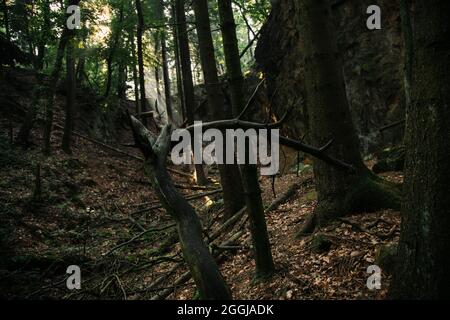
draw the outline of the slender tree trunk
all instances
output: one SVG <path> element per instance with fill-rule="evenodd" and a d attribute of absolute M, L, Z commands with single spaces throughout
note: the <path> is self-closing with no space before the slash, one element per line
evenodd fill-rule
<path fill-rule="evenodd" d="M 169 73 L 168 58 L 167 52 L 166 37 L 166 33 L 163 27 L 159 32 L 159 35 L 161 43 L 161 52 L 163 75 L 164 81 L 165 99 L 167 116 L 170 123 L 173 122 L 172 104 L 171 85 Z M 166 18 L 164 12 L 164 8 L 162 0 L 157 0 L 158 19 L 160 24 L 163 25 L 166 23 Z"/>
<path fill-rule="evenodd" d="M 274 271 L 274 266 L 269 238 L 265 219 L 264 210 L 258 178 L 256 165 L 241 165 L 240 169 L 250 221 L 250 226 L 255 253 L 256 267 L 256 277 L 264 279 L 272 275 Z M 242 74 L 236 29 L 231 0 L 218 0 L 219 12 L 222 34 L 228 79 L 230 86 L 232 105 L 234 116 L 238 116 L 243 110 L 245 105 L 243 88 L 244 84 L 244 79 Z M 245 149 L 249 150 L 248 143 Z"/>
<path fill-rule="evenodd" d="M 136 49 L 134 32 L 132 30 L 129 35 L 132 55 L 132 67 L 134 88 L 135 104 L 136 114 L 139 114 L 139 86 L 138 71 L 136 67 L 138 63 L 136 55 Z"/>
<path fill-rule="evenodd" d="M 411 21 L 410 15 L 411 5 L 411 0 L 401 0 L 401 17 L 402 31 L 404 46 L 404 81 L 405 95 L 406 105 L 408 109 L 411 102 L 411 92 L 412 70 L 412 61 L 414 53 L 413 40 Z"/>
<path fill-rule="evenodd" d="M 75 111 L 76 89 L 75 65 L 74 52 L 74 47 L 73 40 L 70 40 L 67 46 L 66 53 L 66 64 L 67 80 L 66 78 L 67 85 L 66 104 L 65 113 L 66 111 L 65 119 L 65 123 L 63 136 L 62 141 L 62 150 L 67 154 L 72 154 L 71 146 L 72 144 L 72 134 L 74 123 Z"/>
<path fill-rule="evenodd" d="M 61 35 L 59 42 L 56 56 L 55 61 L 52 72 L 48 81 L 48 97 L 45 106 L 45 118 L 44 135 L 43 154 L 49 155 L 51 151 L 51 134 L 53 126 L 53 115 L 54 101 L 57 83 L 59 78 L 60 73 L 65 49 L 68 42 L 74 35 L 74 31 L 70 30 L 65 27 Z M 80 2 L 80 0 L 70 0 L 68 5 L 78 5 Z"/>
<path fill-rule="evenodd" d="M 114 30 L 114 35 L 112 44 L 110 44 L 108 57 L 107 58 L 107 80 L 105 88 L 105 92 L 104 96 L 105 98 L 109 96 L 111 89 L 112 82 L 113 66 L 113 62 L 118 45 L 120 40 L 122 29 L 123 20 L 124 16 L 123 11 L 123 5 L 122 5 L 119 10 L 119 18 L 118 23 L 117 30 Z"/>
<path fill-rule="evenodd" d="M 311 232 L 314 226 L 326 224 L 330 220 L 352 212 L 363 212 L 386 208 L 399 208 L 399 192 L 396 187 L 380 179 L 370 172 L 364 164 L 360 152 L 360 146 L 352 120 L 346 95 L 342 67 L 333 32 L 332 19 L 330 15 L 330 2 L 325 0 L 301 0 L 298 9 L 301 23 L 300 32 L 304 46 L 303 50 L 305 59 L 305 78 L 311 139 L 313 145 L 324 145 L 332 139 L 333 143 L 328 151 L 329 154 L 354 166 L 354 173 L 339 170 L 320 161 L 314 161 L 314 169 L 318 201 L 314 217 L 308 221 L 301 233 Z"/>
<path fill-rule="evenodd" d="M 182 83 L 181 65 L 180 58 L 180 52 L 179 48 L 177 28 L 176 23 L 177 23 L 176 16 L 176 11 L 174 2 L 173 0 L 171 10 L 172 12 L 173 30 L 172 30 L 174 42 L 175 60 L 177 87 L 178 102 L 181 116 L 182 116 L 182 122 L 186 121 L 186 112 L 184 100 L 184 95 Z"/>
<path fill-rule="evenodd" d="M 135 0 L 137 15 L 138 15 L 137 38 L 137 49 L 138 65 L 139 75 L 140 97 L 140 113 L 144 113 L 147 112 L 147 108 L 145 86 L 145 74 L 143 52 L 143 45 L 142 41 L 144 29 L 144 18 L 142 9 L 141 0 Z M 142 123 L 147 127 L 147 118 L 144 116 L 142 116 Z"/>
<path fill-rule="evenodd" d="M 171 85 L 169 73 L 168 60 L 166 44 L 166 38 L 164 32 L 161 35 L 161 49 L 162 61 L 164 81 L 165 95 L 167 115 L 170 122 L 173 122 L 172 101 L 171 89 Z"/>
<path fill-rule="evenodd" d="M 76 68 L 76 82 L 81 86 L 83 82 L 84 78 L 85 68 L 85 56 L 84 54 L 80 54 L 78 58 L 78 62 Z"/>
<path fill-rule="evenodd" d="M 89 83 L 89 79 L 87 79 L 85 71 L 86 59 L 86 50 L 82 49 L 78 49 L 78 62 L 76 68 L 76 80 L 80 87 L 82 87 L 84 79 L 85 81 L 86 79 Z M 86 47 L 86 36 L 84 36 L 82 40 L 81 40 L 83 44 L 83 47 Z"/>
<path fill-rule="evenodd" d="M 160 84 L 160 65 L 159 60 L 160 52 L 159 54 L 160 48 L 160 34 L 155 32 L 154 37 L 154 54 L 156 58 L 157 56 L 156 63 L 156 64 L 154 68 L 154 72 L 156 87 L 157 95 L 158 99 L 161 95 Z M 155 105 L 155 109 L 157 112 L 157 109 Z"/>
<path fill-rule="evenodd" d="M 12 41 L 11 40 L 10 28 L 9 21 L 9 11 L 6 0 L 3 0 L 3 6 L 2 6 L 4 18 L 5 31 L 8 42 Z"/>
<path fill-rule="evenodd" d="M 450 22 L 447 15 L 450 10 L 450 2 L 446 0 L 415 0 L 414 52 L 411 94 L 412 96 L 411 104 L 407 114 L 406 143 L 407 149 L 405 179 L 405 200 L 403 205 L 402 226 L 398 256 L 399 263 L 390 290 L 391 297 L 405 299 L 450 299 L 450 276 L 448 269 L 450 262 L 450 217 L 449 213 L 450 203 L 448 180 L 450 176 L 450 165 L 448 158 L 450 151 L 449 129 L 450 125 L 450 65 L 448 39 L 450 38 Z"/>
<path fill-rule="evenodd" d="M 214 116 L 216 120 L 227 119 L 231 119 L 233 114 L 231 108 L 227 108 L 224 102 L 224 98 L 219 79 L 216 63 L 208 9 L 208 4 L 207 0 L 196 0 L 193 4 L 196 19 L 196 23 L 199 45 L 200 57 L 204 76 L 205 84 L 207 91 L 208 104 L 213 110 Z M 237 165 L 219 165 L 219 169 L 224 198 L 224 219 L 227 219 L 244 206 L 245 202 L 244 192 L 240 176 L 239 170 Z"/>
<path fill-rule="evenodd" d="M 185 0 L 176 0 L 176 20 L 179 50 L 180 50 L 180 57 L 182 76 L 184 99 L 184 103 L 186 107 L 186 115 L 188 124 L 190 125 L 194 123 L 195 100 L 194 89 L 191 66 L 191 58 L 187 31 L 185 11 Z M 206 185 L 208 182 L 204 172 L 203 165 L 195 165 L 196 176 L 197 184 L 202 185 Z"/>
<path fill-rule="evenodd" d="M 33 13 L 32 12 L 29 7 L 27 1 L 23 1 L 22 5 L 24 6 L 24 13 L 22 17 L 25 30 L 24 31 L 28 48 L 28 52 L 30 56 L 31 57 L 35 58 L 34 47 L 33 40 L 30 33 L 30 22 L 29 12 Z"/>
<path fill-rule="evenodd" d="M 48 34 L 49 34 L 51 30 L 50 9 L 50 4 L 49 0 L 44 1 L 43 16 L 43 26 L 41 30 L 41 33 L 38 45 L 38 55 L 36 61 L 36 69 L 38 70 L 42 70 L 44 66 L 44 61 L 46 53 L 46 47 L 48 39 Z"/>
<path fill-rule="evenodd" d="M 127 71 L 127 67 L 126 67 L 124 62 L 120 61 L 118 68 L 118 74 L 117 91 L 117 95 L 119 99 L 125 100 L 126 98 L 126 87 Z"/>
<path fill-rule="evenodd" d="M 213 41 L 211 31 L 207 0 L 198 0 L 193 3 L 196 20 L 196 24 L 199 44 L 200 57 L 204 76 L 205 84 L 207 91 L 208 104 L 213 110 L 214 116 L 216 120 L 227 119 L 231 119 L 233 114 L 231 108 L 227 108 L 224 102 L 224 97 L 219 80 L 215 57 Z M 227 219 L 244 206 L 245 202 L 244 192 L 240 176 L 239 170 L 237 165 L 219 165 L 219 169 L 224 197 L 224 219 Z"/>
<path fill-rule="evenodd" d="M 24 121 L 22 124 L 16 139 L 16 144 L 21 146 L 25 148 L 29 146 L 29 139 L 31 131 L 34 125 L 41 98 L 44 93 L 42 79 L 38 77 L 38 81 L 33 90 L 32 98 L 33 96 L 32 102 L 29 109 L 26 114 Z"/>

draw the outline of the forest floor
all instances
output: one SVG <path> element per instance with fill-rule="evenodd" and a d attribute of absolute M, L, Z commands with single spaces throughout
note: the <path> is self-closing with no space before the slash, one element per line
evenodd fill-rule
<path fill-rule="evenodd" d="M 141 162 L 106 149 L 78 137 L 74 139 L 73 156 L 65 155 L 60 149 L 61 132 L 56 130 L 52 141 L 53 155 L 47 158 L 41 156 L 42 134 L 40 128 L 32 132 L 32 146 L 26 151 L 10 143 L 8 128 L 12 125 L 15 134 L 21 122 L 2 116 L 0 120 L 0 276 L 0 297 L 8 299 L 146 299 L 155 298 L 164 291 L 169 299 L 192 299 L 195 295 L 195 288 L 191 279 L 174 286 L 175 281 L 186 272 L 171 219 L 159 205 L 148 179 L 144 175 Z M 220 268 L 236 299 L 384 299 L 391 277 L 383 271 L 381 290 L 370 291 L 367 287 L 367 268 L 375 263 L 377 252 L 381 247 L 398 241 L 400 222 L 399 213 L 389 210 L 355 215 L 334 223 L 320 231 L 320 238 L 325 240 L 329 247 L 321 251 L 314 246 L 317 235 L 296 239 L 295 235 L 304 220 L 314 209 L 316 202 L 312 173 L 306 168 L 299 176 L 294 172 L 277 178 L 275 184 L 276 195 L 281 195 L 295 183 L 300 185 L 293 196 L 266 215 L 276 270 L 275 276 L 265 282 L 253 281 L 254 263 L 248 226 L 242 218 L 235 227 L 220 238 L 225 240 L 240 229 L 244 230 L 243 236 L 220 257 Z M 220 193 L 190 201 L 200 214 L 206 232 L 210 234 L 220 226 L 222 204 Z M 204 190 L 194 190 L 194 182 L 184 175 L 172 174 L 173 178 L 185 196 L 198 195 L 218 188 L 217 182 Z M 82 274 L 82 290 L 69 291 L 66 287 L 66 268 L 70 265 L 80 265 Z M 271 179 L 261 178 L 263 197 L 266 207 L 274 200 Z M 42 197 L 39 201 L 33 196 L 38 163 L 41 168 Z M 384 175 L 388 180 L 402 182 L 402 173 L 393 172 Z M 131 138 L 129 132 L 122 131 L 120 143 L 129 143 Z M 217 173 L 211 169 L 210 176 L 214 179 Z M 154 281 L 164 275 L 168 276 L 160 281 Z"/>

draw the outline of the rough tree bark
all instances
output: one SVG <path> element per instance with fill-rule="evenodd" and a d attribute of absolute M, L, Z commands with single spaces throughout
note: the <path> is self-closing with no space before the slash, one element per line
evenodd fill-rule
<path fill-rule="evenodd" d="M 224 98 L 219 79 L 217 69 L 209 15 L 207 0 L 195 0 L 193 4 L 195 15 L 197 32 L 199 44 L 200 57 L 207 95 L 208 105 L 213 111 L 213 116 L 217 119 L 232 119 L 232 109 L 225 106 Z M 219 169 L 224 198 L 224 219 L 226 220 L 243 207 L 245 203 L 244 191 L 240 177 L 239 169 L 237 165 L 219 165 Z"/>
<path fill-rule="evenodd" d="M 162 29 L 158 30 L 159 37 L 161 45 L 161 58 L 163 74 L 164 87 L 166 110 L 168 119 L 171 124 L 173 121 L 172 105 L 171 90 L 171 85 L 169 73 L 168 58 L 167 51 L 166 36 L 166 32 L 163 27 Z M 158 24 L 163 25 L 166 23 L 166 18 L 164 12 L 164 6 L 162 0 L 156 0 L 157 11 L 158 17 Z"/>
<path fill-rule="evenodd" d="M 139 82 L 138 71 L 136 67 L 138 63 L 138 61 L 136 55 L 136 47 L 135 40 L 134 29 L 131 30 L 129 34 L 131 50 L 133 64 L 132 62 L 132 66 L 133 80 L 134 86 L 135 108 L 136 115 L 137 113 L 138 115 L 140 111 L 139 104 Z"/>
<path fill-rule="evenodd" d="M 314 170 L 318 199 L 318 203 L 314 216 L 308 220 L 299 234 L 312 232 L 314 227 L 325 224 L 330 220 L 351 212 L 357 212 L 370 211 L 382 208 L 399 208 L 399 192 L 395 186 L 388 183 L 371 173 L 364 164 L 360 152 L 360 146 L 352 120 L 346 95 L 342 66 L 333 33 L 333 21 L 330 15 L 330 2 L 325 0 L 300 0 L 297 10 L 301 21 L 300 31 L 303 42 L 303 47 L 305 63 L 305 78 L 311 142 L 316 145 L 323 145 L 328 141 L 333 140 L 328 153 L 350 164 L 354 167 L 353 173 L 336 169 L 319 161 L 314 161 Z"/>
<path fill-rule="evenodd" d="M 179 107 L 179 111 L 182 117 L 182 124 L 186 119 L 186 110 L 184 100 L 184 96 L 182 80 L 181 68 L 180 53 L 178 41 L 177 25 L 176 14 L 175 1 L 173 1 L 171 5 L 172 16 L 172 20 L 173 28 L 172 28 L 174 48 L 175 62 L 176 71 L 177 87 L 177 92 Z"/>
<path fill-rule="evenodd" d="M 167 116 L 170 122 L 173 122 L 172 101 L 171 89 L 171 85 L 169 73 L 168 59 L 165 33 L 163 32 L 161 35 L 161 53 L 162 59 L 163 75 L 164 81 L 165 99 Z"/>
<path fill-rule="evenodd" d="M 140 113 L 144 113 L 147 112 L 147 107 L 145 87 L 145 74 L 143 52 L 143 45 L 142 40 L 145 26 L 144 25 L 144 18 L 142 9 L 142 5 L 140 0 L 135 0 L 136 9 L 138 18 L 137 33 L 137 50 L 138 64 L 139 76 L 140 98 Z M 147 118 L 144 116 L 142 116 L 142 123 L 147 127 Z"/>
<path fill-rule="evenodd" d="M 412 70 L 412 60 L 414 52 L 413 44 L 413 40 L 411 20 L 410 14 L 411 6 L 411 0 L 401 0 L 400 4 L 402 32 L 404 45 L 404 84 L 406 103 L 407 108 L 409 108 L 411 101 L 411 92 Z"/>
<path fill-rule="evenodd" d="M 118 66 L 117 88 L 117 95 L 119 99 L 125 100 L 127 99 L 126 95 L 127 87 L 126 83 L 128 78 L 128 69 L 126 65 L 126 63 L 122 58 Z"/>
<path fill-rule="evenodd" d="M 232 298 L 230 290 L 220 273 L 219 269 L 203 239 L 202 227 L 196 212 L 192 207 L 182 196 L 176 189 L 166 169 L 166 161 L 170 148 L 171 126 L 167 125 L 161 132 L 160 136 L 156 139 L 140 122 L 131 116 L 131 124 L 136 144 L 140 148 L 144 155 L 145 161 L 144 167 L 147 174 L 149 176 L 161 202 L 167 211 L 172 217 L 176 223 L 184 258 L 191 272 L 191 274 L 195 282 L 201 298 L 211 300 L 227 300 Z"/>
<path fill-rule="evenodd" d="M 260 186 L 259 184 L 256 165 L 241 165 L 240 169 L 250 221 L 250 226 L 252 237 L 253 246 L 255 251 L 256 273 L 256 277 L 263 279 L 272 275 L 274 271 L 274 266 L 270 243 L 266 224 Z M 240 115 L 245 106 L 244 93 L 243 88 L 244 84 L 244 80 L 241 67 L 236 28 L 231 0 L 218 0 L 219 14 L 223 41 L 228 80 L 230 87 L 233 112 L 234 116 Z"/>
<path fill-rule="evenodd" d="M 391 297 L 405 299 L 450 299 L 450 274 L 447 269 L 450 264 L 450 217 L 449 213 L 450 203 L 448 180 L 450 176 L 450 165 L 448 158 L 450 151 L 449 129 L 450 125 L 450 64 L 449 53 L 450 23 L 448 16 L 450 9 L 450 2 L 446 0 L 415 0 L 414 38 L 414 54 L 411 92 L 412 96 L 411 104 L 407 114 L 406 143 L 407 149 L 405 179 L 405 200 L 403 204 L 402 227 L 398 255 L 399 264 L 394 276 L 390 291 Z"/>
<path fill-rule="evenodd" d="M 192 76 L 191 63 L 191 59 L 187 29 L 185 11 L 185 0 L 175 0 L 176 2 L 175 8 L 176 18 L 176 26 L 178 39 L 177 40 L 179 49 L 183 88 L 184 98 L 184 103 L 186 110 L 186 119 L 188 124 L 193 124 L 194 122 L 195 103 L 194 86 Z M 197 185 L 206 185 L 208 182 L 204 172 L 203 165 L 195 165 Z"/>
<path fill-rule="evenodd" d="M 76 88 L 74 48 L 73 40 L 68 43 L 66 51 L 66 78 L 67 88 L 66 99 L 65 114 L 65 123 L 61 147 L 64 152 L 68 154 L 72 154 L 71 148 L 72 134 L 74 124 L 75 110 Z"/>

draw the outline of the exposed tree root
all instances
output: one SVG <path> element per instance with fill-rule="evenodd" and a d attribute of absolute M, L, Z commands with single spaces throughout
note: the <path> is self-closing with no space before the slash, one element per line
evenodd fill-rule
<path fill-rule="evenodd" d="M 401 191 L 399 186 L 383 179 L 370 172 L 368 172 L 355 180 L 350 189 L 345 192 L 345 196 L 341 198 L 337 196 L 330 201 L 329 199 L 320 200 L 313 214 L 308 217 L 295 237 L 299 238 L 314 233 L 317 229 L 326 225 L 332 221 L 342 218 L 346 215 L 356 213 L 373 212 L 382 209 L 390 209 L 399 210 L 401 203 Z"/>

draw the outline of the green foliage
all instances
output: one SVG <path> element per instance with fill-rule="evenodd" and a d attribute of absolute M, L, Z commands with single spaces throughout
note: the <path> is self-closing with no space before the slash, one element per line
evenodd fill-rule
<path fill-rule="evenodd" d="M 110 76 L 109 83 L 113 94 L 119 87 L 134 83 L 132 70 L 136 67 L 136 60 L 132 53 L 136 44 L 137 15 L 134 0 L 80 0 L 82 27 L 76 31 L 75 41 L 76 45 L 75 55 L 77 64 L 82 66 L 77 76 L 83 80 L 83 86 L 88 86 L 100 94 L 104 94 Z M 50 74 L 55 60 L 60 36 L 65 25 L 66 15 L 65 11 L 68 1 L 36 0 L 10 0 L 1 15 L 2 32 L 10 31 L 10 40 L 23 51 L 33 56 L 35 67 L 45 74 Z M 144 64 L 148 72 L 161 67 L 160 38 L 165 35 L 170 73 L 175 72 L 175 59 L 174 18 L 172 14 L 172 0 L 141 0 L 145 26 L 143 41 Z M 261 27 L 269 13 L 270 5 L 269 0 L 238 0 L 233 2 L 240 50 L 244 50 Z M 215 46 L 217 63 L 221 73 L 225 73 L 225 65 L 222 39 L 220 29 L 217 1 L 209 1 L 212 34 Z M 186 12 L 188 27 L 188 37 L 191 44 L 192 67 L 197 81 L 201 80 L 201 76 L 195 21 L 190 1 L 186 1 Z M 244 72 L 249 70 L 253 63 L 252 48 L 241 58 Z M 130 85 L 128 95 L 133 96 Z"/>

